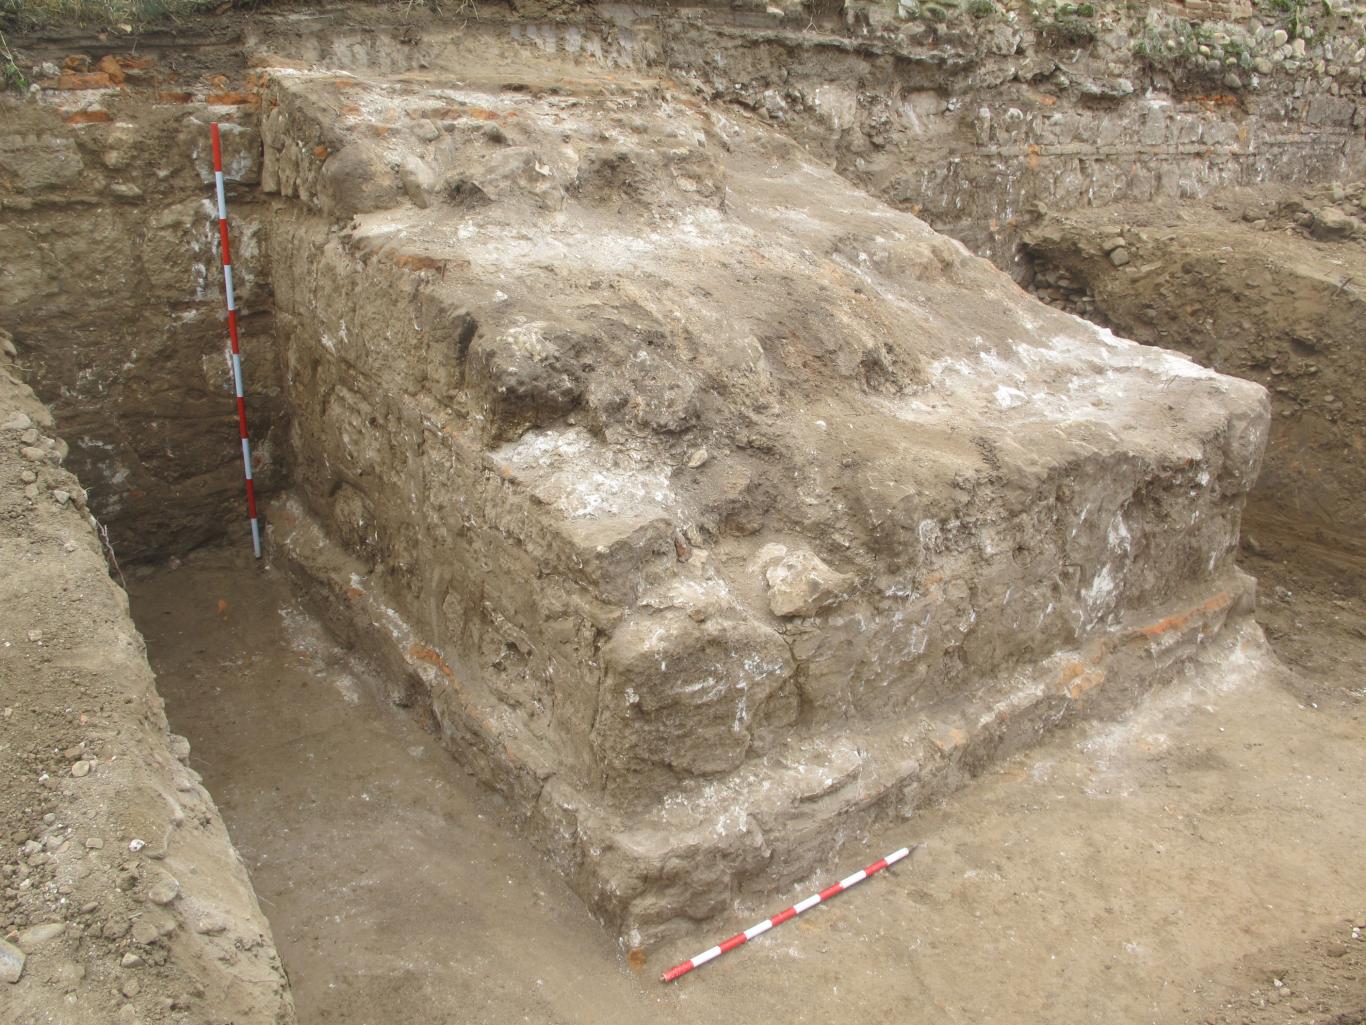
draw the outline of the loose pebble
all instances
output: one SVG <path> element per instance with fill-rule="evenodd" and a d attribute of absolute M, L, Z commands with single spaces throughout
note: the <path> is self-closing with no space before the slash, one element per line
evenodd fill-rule
<path fill-rule="evenodd" d="M 15 984 L 21 979 L 27 957 L 22 950 L 7 940 L 0 940 L 0 981 L 10 984 Z"/>
<path fill-rule="evenodd" d="M 66 926 L 61 922 L 47 922 L 24 929 L 19 934 L 17 944 L 24 952 L 31 952 L 36 948 L 59 937 L 64 933 Z"/>
<path fill-rule="evenodd" d="M 179 884 L 174 878 L 166 877 L 154 885 L 148 890 L 147 897 L 152 903 L 163 906 L 171 903 L 179 894 Z"/>

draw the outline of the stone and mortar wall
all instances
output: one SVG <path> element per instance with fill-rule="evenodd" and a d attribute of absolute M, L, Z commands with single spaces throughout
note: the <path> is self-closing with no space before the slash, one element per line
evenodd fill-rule
<path fill-rule="evenodd" d="M 1179 219 L 1160 207 L 1131 206 L 1050 216 L 1027 234 L 1035 292 L 1143 342 L 1178 347 L 1203 363 L 1265 385 L 1272 397 L 1273 417 L 1265 463 L 1249 501 L 1246 524 L 1255 544 L 1292 539 L 1346 557 L 1366 555 L 1366 513 L 1360 498 L 1366 491 L 1366 468 L 1361 441 L 1366 422 L 1362 399 L 1362 324 L 1366 322 L 1366 303 L 1355 284 L 1366 277 L 1366 186 L 1359 183 L 1298 191 L 1279 189 L 1240 190 L 1220 197 L 1213 208 L 1183 212 Z"/>
<path fill-rule="evenodd" d="M 911 814 L 973 772 L 1075 715 L 1112 713 L 1170 674 L 1232 615 L 1247 614 L 1251 585 L 1231 564 L 1237 530 L 1237 479 L 1261 436 L 1257 415 L 1193 458 L 1100 457 L 1016 488 L 1003 513 L 988 493 L 962 506 L 931 511 L 917 543 L 908 525 L 886 541 L 902 553 L 927 547 L 919 566 L 887 565 L 862 584 L 835 572 L 812 594 L 801 580 L 778 628 L 724 602 L 702 563 L 679 565 L 677 524 L 667 516 L 619 522 L 567 522 L 529 480 L 481 446 L 478 394 L 461 394 L 459 340 L 468 314 L 428 288 L 422 264 L 395 253 L 357 258 L 313 219 L 283 218 L 276 225 L 278 319 L 293 418 L 294 496 L 271 507 L 271 540 L 337 631 L 385 660 L 396 703 L 430 706 L 448 749 L 483 781 L 504 793 L 594 912 L 633 946 L 655 941 L 727 908 L 736 891 L 780 886 L 807 876 L 843 840 L 885 817 Z M 697 680 L 751 679 L 741 694 L 679 694 Z M 888 505 L 879 515 L 901 520 L 912 513 Z M 1212 470 L 1227 490 L 1205 488 Z"/>
<path fill-rule="evenodd" d="M 89 489 L 91 506 L 122 558 L 162 557 L 244 528 L 245 513 L 214 211 L 209 121 L 223 122 L 233 248 L 258 486 L 267 492 L 284 478 L 276 435 L 283 419 L 259 205 L 252 201 L 261 161 L 252 94 L 226 92 L 221 82 L 182 80 L 151 57 L 103 58 L 110 71 L 65 71 L 43 60 L 29 101 L 0 97 L 0 313 L 0 327 L 12 333 L 24 377 L 49 404 L 71 449 L 71 465 Z"/>
<path fill-rule="evenodd" d="M 1117 704 L 1161 677 L 1245 603 L 1248 585 L 1231 564 L 1242 497 L 1254 476 L 1267 416 L 1261 392 L 1033 307 L 983 261 L 824 172 L 815 183 L 801 153 L 766 129 L 735 129 L 721 158 L 705 113 L 655 109 L 653 93 L 604 100 L 597 91 L 544 102 L 527 92 L 450 86 L 289 71 L 266 88 L 264 185 L 291 200 L 272 226 L 273 274 L 298 476 L 295 497 L 275 510 L 272 537 L 344 632 L 368 640 L 432 707 L 451 751 L 510 797 L 595 910 L 634 943 L 722 910 L 738 887 L 774 885 L 803 875 L 857 822 L 915 808 L 964 768 L 1026 741 L 1059 717 Z M 883 320 L 884 301 L 953 311 L 923 334 L 904 315 Z M 815 190 L 844 215 L 803 207 L 801 246 L 776 219 Z M 1102 413 L 1084 427 L 1068 421 L 1081 395 Z M 1044 405 L 1013 428 L 1005 411 L 1044 397 Z M 633 254 L 625 266 L 593 255 L 612 246 Z M 722 181 L 734 212 L 713 214 Z M 704 310 L 728 310 L 736 325 L 715 325 Z M 492 55 L 507 39 L 482 38 L 479 52 Z M 959 411 L 945 424 L 932 393 Z M 918 367 L 922 343 L 942 358 Z M 862 326 L 886 346 L 870 353 Z M 679 216 L 692 227 L 669 241 Z"/>
<path fill-rule="evenodd" d="M 246 1025 L 291 1025 L 295 1012 L 267 922 L 213 800 L 188 762 L 189 743 L 170 733 L 141 638 L 129 615 L 127 594 L 109 578 L 105 550 L 86 509 L 86 491 L 60 461 L 65 446 L 54 436 L 52 417 L 28 388 L 0 368 L 0 749 L 0 1017 L 15 1025 L 58 1021 L 75 1025 L 157 1021 L 230 1021 Z"/>
<path fill-rule="evenodd" d="M 1278 10 L 1199 10 L 1183 5 L 1082 5 L 1094 13 L 1081 18 L 1059 3 L 995 3 L 985 17 L 972 13 L 978 6 L 921 4 L 883 5 L 849 4 L 826 13 L 807 4 L 750 2 L 729 7 L 581 9 L 549 16 L 537 4 L 514 4 L 511 18 L 499 7 L 482 8 L 477 26 L 505 28 L 535 53 L 662 69 L 710 100 L 733 105 L 786 133 L 847 177 L 900 209 L 909 210 L 1011 273 L 1025 272 L 1017 254 L 1020 236 L 1040 205 L 1068 210 L 1126 200 L 1195 199 L 1228 185 L 1266 181 L 1313 182 L 1359 174 L 1365 165 L 1363 90 L 1366 85 L 1366 5 L 1342 6 L 1330 17 L 1317 6 L 1305 7 L 1295 22 Z M 337 24 L 335 32 L 297 32 L 282 24 L 250 30 L 248 46 L 329 66 L 379 71 L 439 63 L 454 37 L 440 22 L 405 30 L 403 45 Z"/>
<path fill-rule="evenodd" d="M 1038 204 L 1066 209 L 1134 198 L 1192 198 L 1228 183 L 1346 177 L 1362 168 L 1362 12 L 1353 7 L 1330 19 L 1310 8 L 1291 39 L 1287 17 L 1203 11 L 1150 7 L 1137 15 L 1103 4 L 1088 18 L 1059 14 L 1058 5 L 997 4 L 986 16 L 946 5 L 942 21 L 924 5 L 849 6 L 831 20 L 798 5 L 714 7 L 675 13 L 650 7 L 546 16 L 543 8 L 516 4 L 506 28 L 531 48 L 626 65 L 663 66 L 710 98 L 736 104 L 796 138 L 847 176 L 1015 272 L 1017 239 Z M 253 91 L 237 43 L 220 29 L 206 35 L 198 67 L 181 37 L 144 36 L 135 56 L 109 42 L 81 48 L 11 39 L 32 62 L 33 97 L 23 104 L 7 97 L 0 132 L 0 244 L 27 257 L 0 265 L 0 326 L 13 331 L 34 385 L 58 415 L 96 511 L 127 558 L 173 553 L 240 527 L 240 483 L 233 461 L 227 364 L 207 198 L 205 126 L 212 117 L 231 121 L 233 209 L 247 374 L 259 485 L 266 492 L 286 478 L 277 431 L 284 415 L 271 345 L 274 332 L 252 187 L 258 174 Z M 242 28 L 249 51 L 282 53 L 339 67 L 411 67 L 438 56 L 456 30 L 436 19 L 385 30 L 350 28 L 344 9 L 307 23 L 263 18 Z M 507 12 L 489 7 L 478 23 L 497 25 Z"/>
<path fill-rule="evenodd" d="M 1023 272 L 1016 249 L 1037 205 L 1067 209 L 1127 201 L 1198 198 L 1220 187 L 1266 181 L 1313 182 L 1360 174 L 1365 166 L 1366 7 L 1356 4 L 1329 18 L 1315 4 L 1293 39 L 1273 11 L 1228 22 L 1214 20 L 1220 13 L 1096 3 L 1093 16 L 1059 15 L 1059 4 L 996 4 L 988 17 L 973 17 L 971 4 L 949 9 L 943 21 L 925 10 L 936 5 L 910 3 L 890 17 L 886 7 L 847 6 L 850 34 L 833 35 L 793 30 L 801 16 L 772 7 L 766 22 L 725 27 L 709 21 L 662 19 L 657 26 L 636 28 L 627 50 L 646 49 L 711 99 L 735 103 L 792 135 L 847 176 L 902 209 L 909 209 L 1013 274 Z M 541 46 L 580 45 L 549 25 L 536 36 Z"/>

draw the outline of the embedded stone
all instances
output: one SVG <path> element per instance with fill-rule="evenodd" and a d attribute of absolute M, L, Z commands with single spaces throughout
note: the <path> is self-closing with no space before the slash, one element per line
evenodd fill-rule
<path fill-rule="evenodd" d="M 769 606 L 774 615 L 781 617 L 803 617 L 810 616 L 847 594 L 854 582 L 852 577 L 834 570 L 812 552 L 801 550 L 785 554 L 765 569 Z"/>

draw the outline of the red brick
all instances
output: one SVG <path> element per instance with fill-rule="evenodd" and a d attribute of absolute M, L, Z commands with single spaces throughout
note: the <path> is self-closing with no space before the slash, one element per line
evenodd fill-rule
<path fill-rule="evenodd" d="M 112 83 L 116 85 L 123 83 L 125 76 L 124 70 L 120 65 L 117 59 L 111 55 L 106 55 L 100 59 L 96 66 L 98 71 L 107 75 Z"/>
<path fill-rule="evenodd" d="M 217 105 L 259 105 L 260 98 L 257 93 L 240 92 L 218 92 L 209 94 L 205 98 L 206 103 Z"/>
<path fill-rule="evenodd" d="M 56 87 L 60 90 L 79 90 L 109 88 L 114 84 L 109 75 L 103 72 L 92 72 L 88 73 L 66 72 L 59 76 Z"/>

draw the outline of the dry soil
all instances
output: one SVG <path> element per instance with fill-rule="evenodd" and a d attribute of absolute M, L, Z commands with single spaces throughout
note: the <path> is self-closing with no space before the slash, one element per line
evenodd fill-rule
<path fill-rule="evenodd" d="M 741 1014 L 754 1021 L 972 1022 L 1360 1022 L 1366 1015 L 1366 828 L 1360 790 L 1366 755 L 1359 663 L 1366 644 L 1329 630 L 1331 596 L 1309 606 L 1288 577 L 1269 620 L 1297 619 L 1309 638 L 1329 638 L 1299 673 L 1280 668 L 1254 630 L 1246 630 L 1122 721 L 1075 728 L 987 773 L 946 804 L 848 847 L 824 875 L 764 904 L 738 907 L 721 929 L 746 926 L 808 890 L 904 843 L 920 844 L 909 862 L 669 987 L 656 982 L 659 971 L 719 939 L 709 931 L 631 963 L 589 917 L 552 868 L 528 850 L 499 800 L 463 777 L 420 722 L 374 697 L 385 692 L 363 661 L 336 646 L 297 602 L 281 573 L 252 566 L 248 555 L 218 551 L 137 576 L 129 585 L 173 726 L 192 739 L 191 764 L 204 775 L 248 864 L 290 977 L 301 1022 L 335 1025 L 480 1022 L 702 1022 Z"/>

